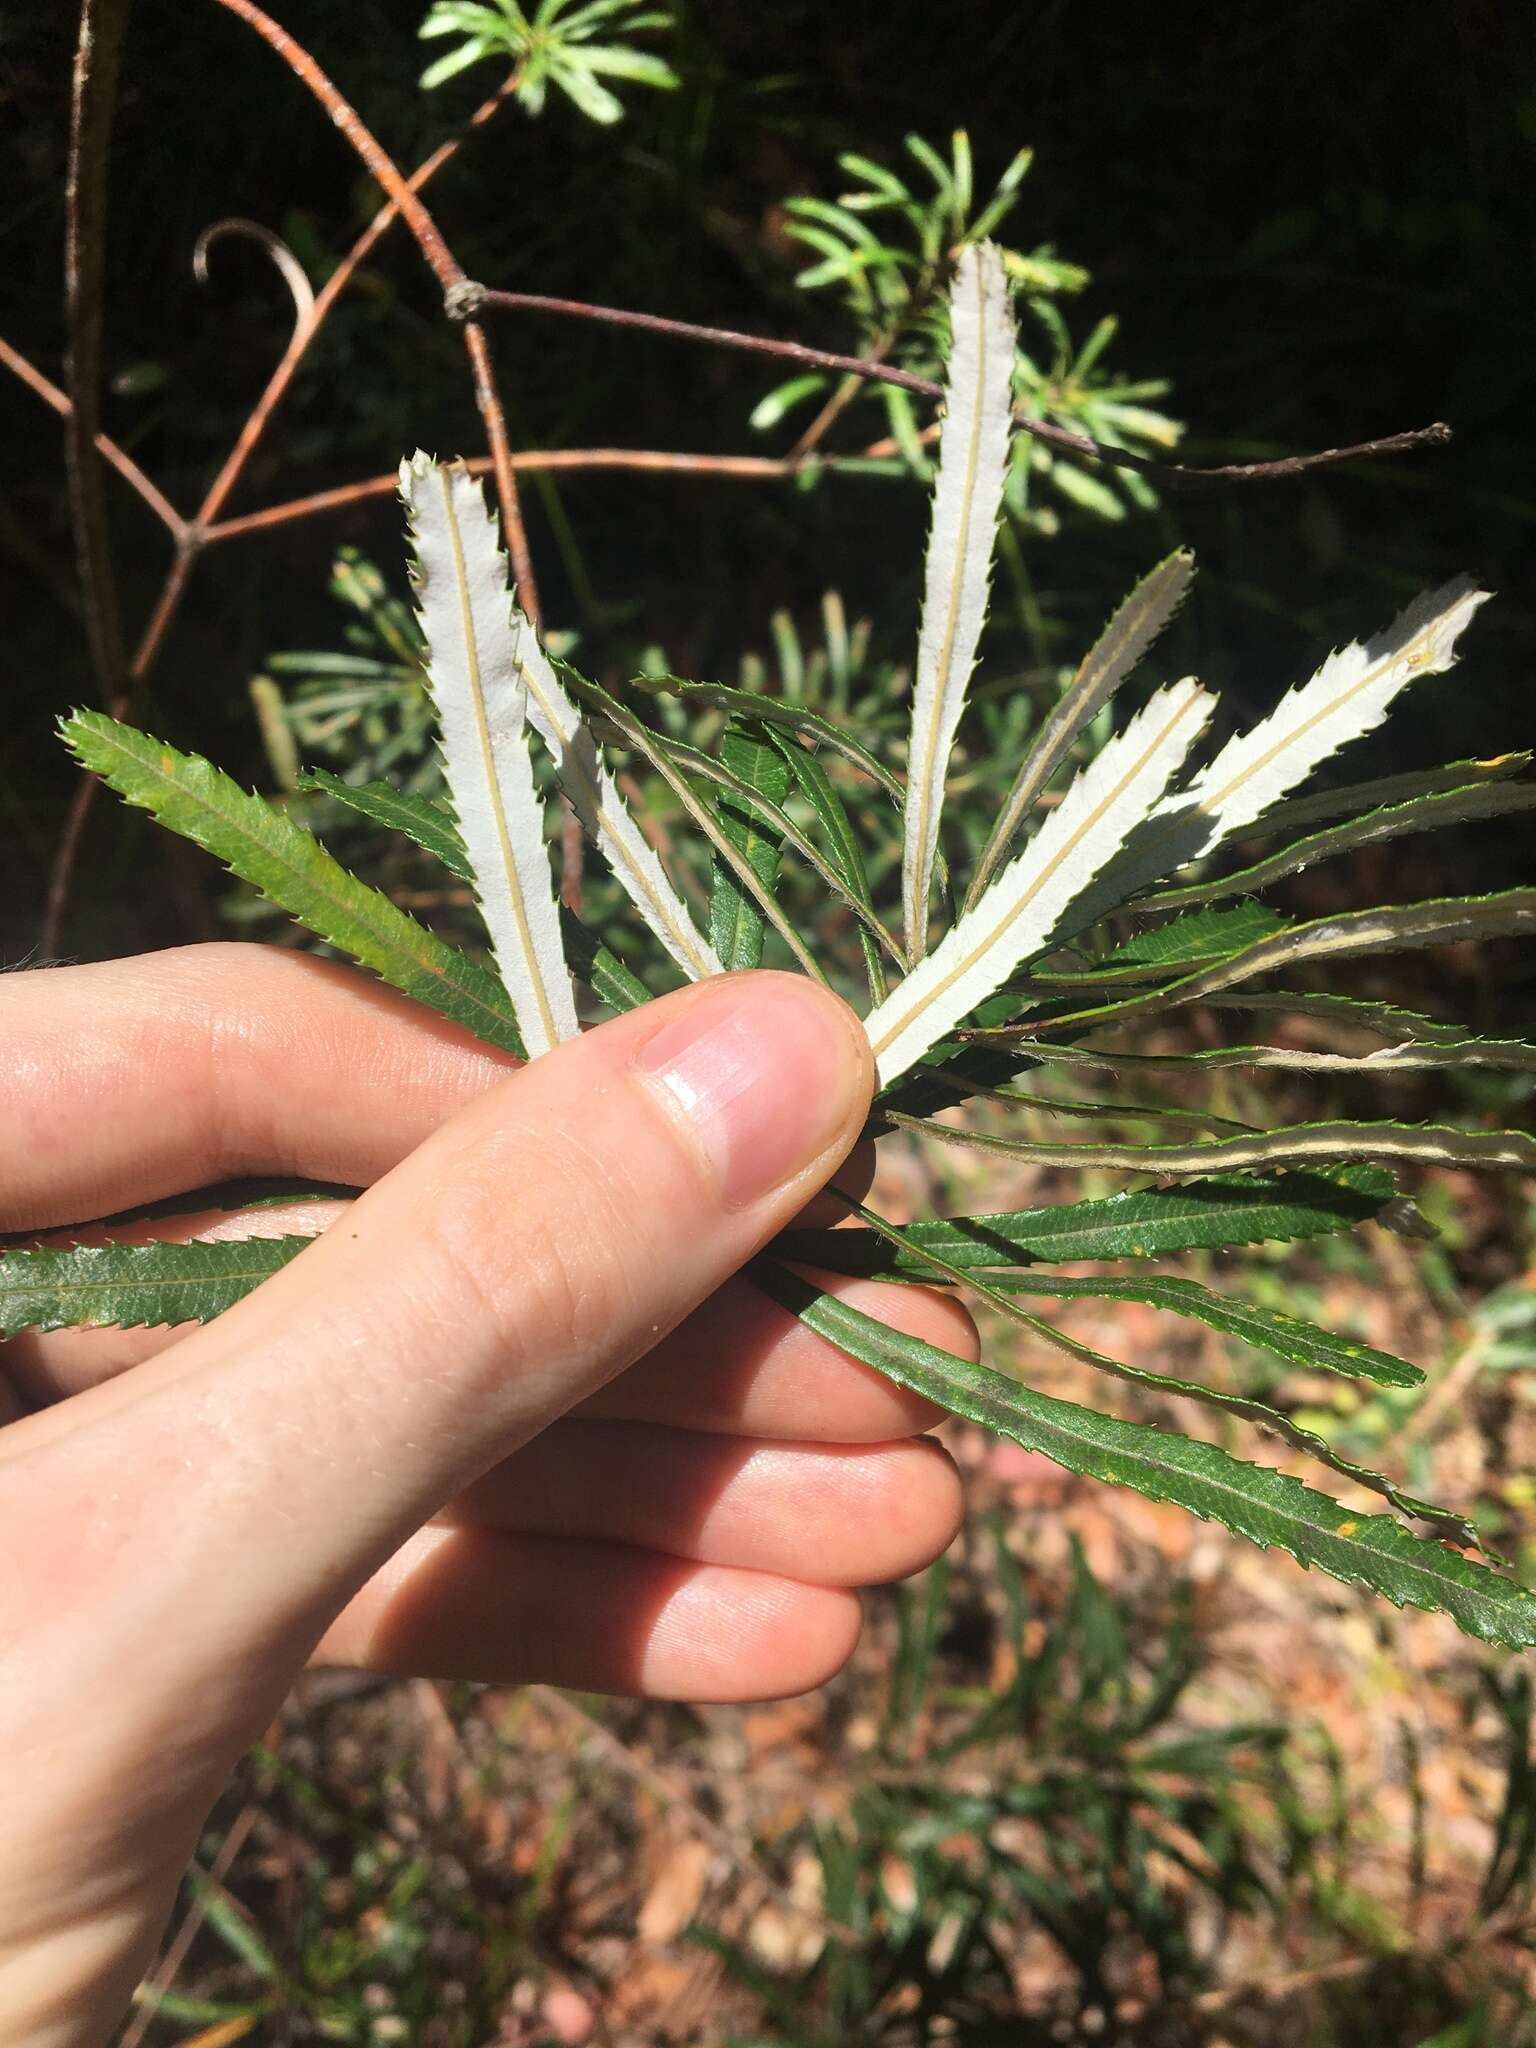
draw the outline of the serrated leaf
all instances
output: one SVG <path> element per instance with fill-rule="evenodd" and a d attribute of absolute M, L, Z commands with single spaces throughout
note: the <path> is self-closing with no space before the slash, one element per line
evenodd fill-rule
<path fill-rule="evenodd" d="M 961 1269 L 1157 1257 L 1193 1250 L 1216 1250 L 1264 1242 L 1292 1242 L 1345 1230 L 1378 1214 L 1396 1195 L 1391 1173 L 1370 1165 L 1353 1165 L 1331 1172 L 1307 1171 L 1271 1178 L 1252 1175 L 1217 1177 L 1078 1202 L 957 1219 L 922 1220 L 906 1227 L 906 1235 Z M 851 1231 L 801 1230 L 788 1231 L 775 1243 L 786 1256 L 843 1270 L 874 1273 L 899 1270 L 900 1259 L 881 1240 Z"/>
<path fill-rule="evenodd" d="M 1266 1548 L 1281 1548 L 1303 1565 L 1317 1567 L 1345 1583 L 1360 1583 L 1398 1604 L 1448 1613 L 1467 1634 L 1520 1649 L 1536 1642 L 1536 1599 L 1527 1589 L 1431 1540 L 1416 1537 L 1393 1516 L 1352 1513 L 1288 1475 L 1238 1460 L 1217 1448 L 1146 1424 L 1127 1422 L 1033 1390 L 893 1329 L 765 1260 L 752 1267 L 753 1276 L 769 1295 L 829 1342 L 928 1399 L 1079 1474 L 1130 1487 L 1153 1500 L 1178 1505 Z"/>
<path fill-rule="evenodd" d="M 1018 1307 L 1010 1297 L 1016 1291 L 1073 1291 L 1070 1282 L 1057 1287 L 1025 1277 L 964 1274 L 937 1255 L 914 1246 L 907 1235 L 861 1203 L 852 1202 L 853 1213 L 900 1251 L 915 1252 L 946 1282 L 964 1282 L 977 1297 L 1016 1324 L 1097 1371 L 1164 1395 L 1174 1395 L 1257 1424 L 1337 1473 L 1381 1496 L 1401 1512 L 1433 1524 L 1437 1533 L 1465 1547 L 1476 1547 L 1481 1542 L 1475 1527 L 1463 1514 L 1407 1494 L 1391 1478 L 1344 1456 L 1318 1434 L 1300 1425 L 1289 1415 L 1262 1400 L 1133 1365 L 1104 1354 L 1056 1326 Z M 1195 1314 L 1219 1327 L 1220 1299 L 1198 1289 L 1189 1299 L 1200 1305 L 1176 1311 Z M 1413 1371 L 1384 1354 L 1374 1354 L 1384 1366 Z M 1129 1283 L 1145 1293 L 1156 1285 L 1155 1281 Z"/>
<path fill-rule="evenodd" d="M 1503 784 L 1492 782 L 1462 787 L 1383 807 L 1293 842 L 1263 860 L 1232 873 L 1160 891 L 1137 902 L 1137 910 L 1161 910 L 1255 892 L 1326 859 L 1333 859 L 1367 846 L 1457 823 L 1482 821 L 1536 809 L 1536 784 Z"/>
<path fill-rule="evenodd" d="M 785 759 L 797 789 L 817 814 L 826 834 L 831 861 L 853 901 L 873 917 L 873 904 L 863 851 L 841 799 L 816 754 L 796 739 L 789 739 L 766 723 L 763 728 Z M 857 928 L 873 1003 L 879 1004 L 888 990 L 877 941 L 862 920 Z"/>
<path fill-rule="evenodd" d="M 1289 798 L 1273 806 L 1241 836 L 1245 838 L 1269 837 L 1344 818 L 1353 818 L 1382 807 L 1392 807 L 1411 800 L 1479 784 L 1490 784 L 1520 776 L 1536 758 L 1530 750 L 1486 758 L 1467 758 L 1430 770 L 1414 771 L 1352 784 L 1343 784 L 1305 796 Z"/>
<path fill-rule="evenodd" d="M 177 1243 L 121 1244 L 13 1251 L 0 1254 L 0 1338 L 8 1338 L 27 1328 L 45 1331 L 81 1327 L 150 1327 L 212 1320 L 282 1267 L 314 1240 L 308 1236 Z"/>
<path fill-rule="evenodd" d="M 1213 700 L 1189 680 L 1154 695 L 1144 710 L 1077 775 L 1060 803 L 1015 860 L 1001 873 L 974 909 L 960 918 L 938 945 L 866 1020 L 882 1088 L 926 1055 L 1049 940 L 1053 929 L 1167 785 L 1208 717 Z"/>
<path fill-rule="evenodd" d="M 1027 1159 L 1041 1165 L 1175 1175 L 1287 1164 L 1366 1160 L 1536 1171 L 1536 1140 L 1517 1130 L 1463 1130 L 1438 1125 L 1339 1121 L 1302 1124 L 1184 1146 L 1055 1145 L 958 1128 L 886 1109 L 889 1121 L 948 1143 Z"/>
<path fill-rule="evenodd" d="M 1186 595 L 1194 572 L 1194 554 L 1182 549 L 1170 554 L 1142 579 L 1119 606 L 1035 736 L 977 862 L 964 907 L 971 908 L 985 890 L 1034 805 L 1067 758 L 1082 731 L 1092 722 L 1175 616 Z"/>
<path fill-rule="evenodd" d="M 472 884 L 474 874 L 452 817 L 442 805 L 425 796 L 404 794 L 382 780 L 353 785 L 322 769 L 302 770 L 296 784 L 300 791 L 322 792 L 379 826 L 402 832 L 418 846 L 434 855 L 457 879 Z"/>
<path fill-rule="evenodd" d="M 579 1028 L 563 947 L 552 869 L 543 829 L 543 807 L 535 788 L 526 730 L 527 694 L 512 628 L 506 564 L 480 484 L 460 465 L 440 465 L 420 454 L 401 466 L 401 489 L 408 513 L 419 621 L 427 647 L 427 676 L 438 723 L 443 772 L 475 878 L 474 887 L 497 964 L 531 1055 L 535 1057 L 576 1036 Z"/>
<path fill-rule="evenodd" d="M 500 624 L 495 654 L 526 692 L 528 719 L 549 749 L 560 784 L 626 894 L 667 951 L 692 979 L 720 972 L 719 960 L 697 929 L 687 909 L 631 815 L 575 705 L 525 616 L 503 595 L 497 610 Z M 504 574 L 493 528 L 482 497 L 479 527 L 466 516 L 459 524 L 466 547 L 474 547 L 484 577 Z M 421 474 L 402 465 L 402 488 L 409 502 Z"/>
<path fill-rule="evenodd" d="M 1140 996 L 1121 997 L 1096 1007 L 1052 1016 L 1050 1028 L 1129 1018 L 1204 999 L 1264 974 L 1315 959 L 1355 958 L 1476 938 L 1519 934 L 1536 930 L 1536 889 L 1514 889 L 1483 897 L 1446 898 L 1340 914 L 1285 927 L 1209 966 Z M 1017 1035 L 1029 1035 L 1029 1026 L 999 1028 Z"/>
<path fill-rule="evenodd" d="M 958 258 L 949 301 L 951 340 L 946 372 L 945 407 L 933 501 L 909 740 L 904 818 L 903 907 L 907 954 L 916 963 L 927 953 L 928 915 L 949 758 L 964 707 L 987 609 L 993 555 L 1009 462 L 1013 362 L 1017 340 L 1003 266 L 994 246 L 965 247 Z"/>
<path fill-rule="evenodd" d="M 1226 959 L 1242 948 L 1285 928 L 1290 921 L 1263 904 L 1248 902 L 1231 908 L 1196 911 L 1135 935 L 1096 964 L 1096 971 L 1135 966 L 1161 968 Z"/>
<path fill-rule="evenodd" d="M 650 694 L 676 696 L 680 701 L 697 703 L 762 719 L 768 723 L 780 725 L 826 744 L 875 782 L 899 805 L 903 799 L 902 785 L 879 760 L 854 737 L 828 719 L 801 705 L 729 685 L 691 681 L 671 676 L 638 676 L 631 678 L 629 688 Z"/>
<path fill-rule="evenodd" d="M 1089 1065 L 1109 1070 L 1190 1071 L 1241 1068 L 1353 1073 L 1368 1076 L 1384 1072 L 1432 1070 L 1467 1066 L 1536 1073 L 1536 1046 L 1518 1041 L 1485 1040 L 1470 1036 L 1445 1042 L 1409 1042 L 1380 1046 L 1371 1053 L 1354 1055 L 1279 1047 L 1247 1045 L 1176 1054 L 1141 1054 L 1079 1046 L 1059 1046 L 1039 1041 L 1037 1048 L 1043 1061 Z"/>
<path fill-rule="evenodd" d="M 733 871 L 717 858 L 713 864 L 709 917 L 711 942 L 727 972 L 761 966 L 766 925 L 761 912 L 740 886 Z M 789 791 L 789 768 L 779 752 L 746 721 L 733 716 L 719 742 L 721 761 L 735 778 L 776 805 L 782 805 Z M 756 812 L 726 794 L 717 803 L 721 830 L 748 862 L 766 889 L 772 889 L 777 873 L 782 841 Z"/>
<path fill-rule="evenodd" d="M 802 968 L 816 979 L 826 982 L 825 974 L 744 854 L 738 849 L 672 759 L 666 746 L 628 711 L 626 707 L 599 686 L 585 680 L 582 693 L 616 729 L 625 743 L 640 753 L 672 791 L 722 864 L 727 867 L 765 920 L 779 933 Z"/>
<path fill-rule="evenodd" d="M 203 758 L 183 754 L 161 741 L 95 711 L 78 711 L 61 723 L 61 734 L 73 752 L 130 803 L 151 812 L 161 823 L 203 847 L 306 928 L 408 994 L 490 1043 L 523 1057 L 525 1051 L 509 997 L 494 976 L 409 917 L 383 894 L 353 877 L 311 835 L 263 799 L 246 793 Z"/>
<path fill-rule="evenodd" d="M 1445 670 L 1454 664 L 1456 640 L 1487 597 L 1464 576 L 1416 599 L 1385 631 L 1364 644 L 1353 643 L 1331 655 L 1308 682 L 1291 691 L 1271 716 L 1229 742 L 1189 786 L 1163 808 L 1171 812 L 1189 801 L 1210 824 L 1205 851 L 1253 822 L 1333 754 L 1380 723 L 1397 694 L 1410 682 Z"/>

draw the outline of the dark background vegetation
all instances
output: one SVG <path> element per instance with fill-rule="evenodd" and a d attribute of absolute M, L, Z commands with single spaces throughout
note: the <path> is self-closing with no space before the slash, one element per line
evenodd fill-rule
<path fill-rule="evenodd" d="M 487 280 L 848 345 L 836 305 L 797 294 L 780 208 L 787 195 L 839 190 L 838 149 L 895 160 L 904 133 L 970 128 L 982 190 L 1024 141 L 1039 152 L 1009 237 L 1049 241 L 1095 274 L 1083 302 L 1065 308 L 1079 336 L 1107 309 L 1123 319 L 1113 359 L 1133 375 L 1168 374 L 1193 460 L 1288 452 L 1447 418 L 1458 431 L 1452 450 L 1280 484 L 1182 495 L 1112 528 L 1084 518 L 1030 557 L 1064 659 L 1171 538 L 1194 544 L 1204 569 L 1178 652 L 1238 701 L 1267 702 L 1330 642 L 1376 627 L 1413 589 L 1468 567 L 1499 590 L 1459 667 L 1377 743 L 1383 768 L 1530 741 L 1532 304 L 1536 304 L 1530 197 L 1536 130 L 1533 13 L 1495 0 L 1411 6 L 1307 0 L 1236 10 L 996 1 L 959 7 L 684 2 L 671 55 L 685 82 L 675 95 L 630 91 L 625 124 L 596 130 L 557 96 L 539 123 L 509 108 L 433 186 L 433 204 L 468 271 Z M 194 503 L 284 342 L 286 302 L 254 250 L 220 248 L 210 288 L 193 284 L 189 253 L 201 227 L 232 213 L 274 225 L 321 277 L 377 203 L 348 149 L 282 66 L 232 16 L 177 0 L 138 0 L 127 41 L 109 210 L 106 425 L 183 507 Z M 689 673 L 729 673 L 781 605 L 809 622 L 828 583 L 904 657 L 915 625 L 923 493 L 889 479 L 831 478 L 820 486 L 598 475 L 526 491 L 548 617 L 581 630 L 583 658 L 601 669 L 658 640 Z M 449 454 L 481 446 L 459 352 L 415 251 L 398 228 L 328 324 L 231 512 L 382 470 L 417 442 Z M 0 787 L 8 843 L 3 942 L 12 960 L 30 944 L 72 774 L 49 730 L 59 708 L 96 697 L 75 602 L 58 423 L 28 392 L 7 383 L 0 533 L 9 706 Z M 339 541 L 399 562 L 395 508 L 386 501 L 218 550 L 205 559 L 144 705 L 142 722 L 258 781 L 264 773 L 243 685 L 273 647 L 337 644 L 325 570 Z M 614 443 L 725 452 L 761 447 L 745 420 L 773 365 L 530 318 L 497 328 L 498 364 L 515 446 Z M 59 375 L 62 199 L 73 8 L 31 0 L 0 21 L 3 331 L 50 374 Z M 420 0 L 357 7 L 312 0 L 291 21 L 403 164 L 416 163 L 493 82 L 486 66 L 432 96 L 418 91 Z M 95 810 L 65 950 L 112 953 L 182 935 L 190 912 L 161 889 L 150 824 L 106 803 Z M 114 478 L 108 482 L 130 636 L 164 573 L 165 536 Z M 1468 886 L 1508 879 L 1512 828 L 1482 827 L 1448 858 Z"/>

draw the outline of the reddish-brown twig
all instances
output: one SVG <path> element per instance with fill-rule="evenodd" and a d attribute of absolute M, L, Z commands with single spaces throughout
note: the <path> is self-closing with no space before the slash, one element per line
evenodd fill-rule
<path fill-rule="evenodd" d="M 494 290 L 469 279 L 450 287 L 444 299 L 450 317 L 468 320 L 481 309 L 542 312 L 650 332 L 667 337 L 757 353 L 901 387 L 928 398 L 942 398 L 942 384 L 883 362 L 816 349 L 800 343 L 675 320 L 656 315 L 538 294 Z M 1147 459 L 1032 416 L 1016 415 L 1019 429 L 1037 440 L 1104 465 L 1138 471 L 1178 489 L 1214 483 L 1278 480 L 1346 460 L 1406 452 L 1420 447 L 1445 445 L 1451 438 L 1451 428 L 1442 422 L 1356 444 L 1267 461 L 1202 468 Z"/>
<path fill-rule="evenodd" d="M 187 523 L 154 483 L 122 448 L 102 431 L 93 436 L 95 449 L 124 479 L 167 527 L 175 540 L 187 531 Z M 70 397 L 8 343 L 0 338 L 0 364 L 7 368 L 52 410 L 68 422 L 73 411 Z"/>
<path fill-rule="evenodd" d="M 400 212 L 446 296 L 466 277 L 423 202 L 357 113 L 306 49 L 252 0 L 218 0 L 220 4 L 247 23 L 308 88 Z M 489 344 L 477 322 L 466 318 L 463 335 L 473 377 L 476 400 L 492 456 L 505 537 L 521 604 L 535 624 L 539 617 L 537 591 L 512 463 L 504 415 L 496 389 Z"/>

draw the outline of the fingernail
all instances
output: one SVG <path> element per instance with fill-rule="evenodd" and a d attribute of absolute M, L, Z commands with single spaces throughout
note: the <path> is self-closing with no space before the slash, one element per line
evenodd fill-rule
<path fill-rule="evenodd" d="M 780 1189 L 818 1159 L 859 1113 L 855 1100 L 869 1067 L 860 1054 L 856 1023 L 842 1006 L 810 982 L 789 974 L 765 973 L 724 981 L 695 999 L 641 1048 L 634 1061 L 636 1072 L 689 1125 L 713 1166 L 726 1206 L 741 1207 Z"/>

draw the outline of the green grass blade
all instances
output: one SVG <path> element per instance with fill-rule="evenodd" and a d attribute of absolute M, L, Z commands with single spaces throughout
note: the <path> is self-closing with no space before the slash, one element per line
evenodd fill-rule
<path fill-rule="evenodd" d="M 202 846 L 302 925 L 394 986 L 487 1041 L 521 1056 L 524 1050 L 508 996 L 495 976 L 406 915 L 381 892 L 359 881 L 293 820 L 257 796 L 247 793 L 211 764 L 95 711 L 78 711 L 61 723 L 61 734 L 75 755 L 131 804 L 149 811 L 161 824 Z"/>
<path fill-rule="evenodd" d="M 1233 1458 L 1216 1447 L 1145 1424 L 1124 1421 L 1033 1390 L 892 1329 L 765 1260 L 751 1268 L 762 1289 L 821 1336 L 903 1386 L 1079 1474 L 1130 1487 L 1152 1500 L 1176 1504 L 1265 1548 L 1277 1548 L 1345 1583 L 1361 1583 L 1396 1604 L 1446 1612 L 1472 1637 L 1521 1649 L 1536 1644 L 1536 1598 L 1524 1587 L 1434 1541 L 1416 1537 L 1393 1516 L 1352 1514 L 1289 1475 Z"/>
<path fill-rule="evenodd" d="M 127 1244 L 11 1251 L 0 1256 L 0 1339 L 25 1329 L 50 1330 L 78 1327 L 149 1327 L 212 1320 L 291 1260 L 312 1241 L 310 1237 L 292 1236 L 208 1242 Z"/>
<path fill-rule="evenodd" d="M 442 804 L 424 796 L 404 794 L 382 780 L 353 786 L 324 769 L 302 770 L 296 786 L 302 791 L 322 792 L 373 823 L 402 833 L 435 857 L 458 879 L 472 885 L 474 876 L 452 816 Z"/>
<path fill-rule="evenodd" d="M 766 925 L 762 913 L 740 885 L 732 868 L 717 857 L 713 864 L 709 914 L 709 938 L 727 972 L 761 966 Z M 733 716 L 720 740 L 721 762 L 736 782 L 780 807 L 788 793 L 790 771 L 781 756 L 750 722 Z M 720 828 L 748 863 L 766 890 L 774 888 L 783 838 L 757 812 L 728 793 L 717 800 Z"/>
<path fill-rule="evenodd" d="M 915 1223 L 906 1227 L 906 1236 L 962 1269 L 1031 1266 L 1040 1263 L 1158 1257 L 1193 1250 L 1214 1250 L 1265 1242 L 1294 1242 L 1347 1229 L 1380 1213 L 1396 1197 L 1392 1176 L 1381 1167 L 1354 1165 L 1329 1173 L 1308 1171 L 1272 1178 L 1248 1175 L 1212 1178 L 1061 1205 Z M 861 1232 L 799 1229 L 786 1232 L 776 1243 L 783 1255 L 836 1269 L 861 1273 L 900 1272 L 901 1260 L 887 1243 Z"/>

